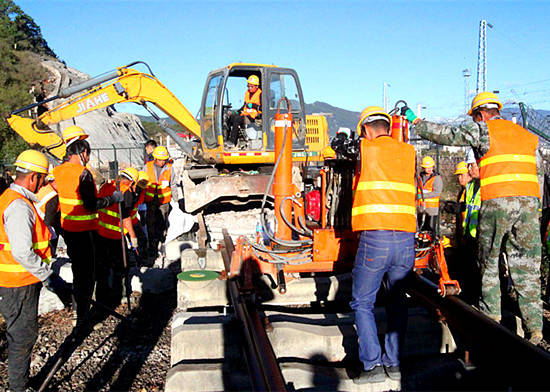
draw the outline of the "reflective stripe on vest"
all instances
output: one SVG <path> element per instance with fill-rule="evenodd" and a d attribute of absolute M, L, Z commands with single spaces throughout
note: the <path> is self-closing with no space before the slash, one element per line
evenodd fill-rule
<path fill-rule="evenodd" d="M 71 215 L 63 213 L 61 213 L 61 218 L 66 220 L 73 221 L 92 221 L 97 219 L 98 217 L 98 213 L 95 213 L 87 215 Z"/>
<path fill-rule="evenodd" d="M 14 190 L 9 188 L 0 197 L 0 287 L 24 287 L 41 281 L 29 272 L 18 262 L 14 258 L 11 251 L 12 248 L 8 240 L 4 225 L 4 213 L 10 204 L 16 200 L 20 199 L 27 203 L 34 213 L 35 219 L 32 235 L 32 248 L 34 253 L 44 262 L 49 263 L 51 259 L 51 250 L 49 244 L 51 237 L 51 233 L 43 221 L 33 203 L 22 195 Z"/>
<path fill-rule="evenodd" d="M 396 205 L 380 204 L 374 205 L 369 205 L 352 208 L 352 216 L 368 213 L 392 213 L 409 214 L 416 217 L 416 208 L 413 206 Z"/>
<path fill-rule="evenodd" d="M 80 177 L 85 169 L 83 165 L 67 162 L 53 168 L 53 173 L 56 180 L 56 185 L 58 192 L 61 215 L 61 227 L 65 230 L 71 232 L 82 232 L 97 229 L 97 212 L 88 210 L 85 206 L 79 192 L 80 181 Z M 95 190 L 95 184 L 93 188 Z"/>
<path fill-rule="evenodd" d="M 536 157 L 536 151 L 538 144 L 538 137 L 513 122 L 501 119 L 486 121 L 489 133 L 489 151 L 481 158 L 480 166 L 481 200 L 488 200 L 496 198 L 522 196 L 540 197 L 540 190 L 537 176 Z"/>
<path fill-rule="evenodd" d="M 84 203 L 82 200 L 76 199 L 72 199 L 60 197 L 59 198 L 60 203 L 61 203 L 74 206 L 79 205 L 84 205 Z"/>
<path fill-rule="evenodd" d="M 479 189 L 474 193 L 475 184 L 473 180 L 467 185 L 465 201 L 466 205 L 465 216 L 463 222 L 463 234 L 469 232 L 471 237 L 476 238 L 477 233 L 477 229 L 479 221 L 479 212 L 481 205 L 481 193 Z"/>
<path fill-rule="evenodd" d="M 393 182 L 385 181 L 376 181 L 364 182 L 360 181 L 357 186 L 357 190 L 375 190 L 373 189 L 382 190 L 394 190 L 412 193 L 415 194 L 415 189 L 414 185 L 402 183 Z"/>
<path fill-rule="evenodd" d="M 389 137 L 383 136 L 370 141 L 366 139 L 361 139 L 361 151 L 360 170 L 354 181 L 354 195 L 352 211 L 352 227 L 353 231 L 372 230 L 394 230 L 414 232 L 416 227 L 415 186 L 414 180 L 415 160 L 415 153 L 413 147 Z"/>

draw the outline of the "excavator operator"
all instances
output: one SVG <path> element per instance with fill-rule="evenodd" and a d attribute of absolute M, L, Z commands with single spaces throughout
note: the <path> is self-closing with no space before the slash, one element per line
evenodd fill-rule
<path fill-rule="evenodd" d="M 262 91 L 259 87 L 260 83 L 258 76 L 252 74 L 247 80 L 247 90 L 244 99 L 244 105 L 236 112 L 232 113 L 228 120 L 229 125 L 228 140 L 226 144 L 227 147 L 231 148 L 236 146 L 240 130 L 244 128 L 247 124 L 253 123 L 261 118 L 261 97 Z"/>

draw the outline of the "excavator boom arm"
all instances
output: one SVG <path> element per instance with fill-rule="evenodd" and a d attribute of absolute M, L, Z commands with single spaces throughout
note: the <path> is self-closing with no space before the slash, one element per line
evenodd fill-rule
<path fill-rule="evenodd" d="M 61 138 L 50 130 L 41 130 L 57 123 L 103 108 L 119 103 L 132 102 L 143 105 L 149 102 L 156 106 L 176 122 L 185 130 L 200 138 L 201 134 L 200 125 L 185 106 L 154 76 L 140 72 L 131 68 L 122 67 L 115 71 L 97 79 L 95 84 L 91 81 L 82 82 L 80 91 L 78 85 L 70 88 L 70 93 L 76 93 L 85 89 L 89 89 L 51 109 L 42 114 L 35 121 L 12 114 L 8 119 L 9 125 L 29 143 L 42 145 L 53 154 L 60 158 L 64 155 L 64 147 L 61 142 Z M 68 96 L 62 92 L 59 97 Z M 171 136 L 178 136 L 171 132 Z M 40 105 L 41 102 L 31 106 Z"/>

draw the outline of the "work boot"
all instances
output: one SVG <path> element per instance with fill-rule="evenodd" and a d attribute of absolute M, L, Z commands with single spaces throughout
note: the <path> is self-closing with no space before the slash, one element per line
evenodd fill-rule
<path fill-rule="evenodd" d="M 373 368 L 367 371 L 362 371 L 360 375 L 354 378 L 353 379 L 353 383 L 356 384 L 379 383 L 386 381 L 385 380 L 385 373 L 383 367 L 378 365 Z"/>
<path fill-rule="evenodd" d="M 390 379 L 395 381 L 399 381 L 401 380 L 401 376 L 400 367 L 398 366 L 384 366 L 384 369 L 386 373 Z"/>
<path fill-rule="evenodd" d="M 543 335 L 542 330 L 538 329 L 536 329 L 532 331 L 532 332 L 529 339 L 529 342 L 536 346 L 537 345 L 543 340 Z"/>

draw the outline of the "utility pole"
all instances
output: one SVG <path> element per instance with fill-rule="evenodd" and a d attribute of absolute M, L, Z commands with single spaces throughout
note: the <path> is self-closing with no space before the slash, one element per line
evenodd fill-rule
<path fill-rule="evenodd" d="M 478 56 L 477 69 L 477 80 L 476 93 L 486 91 L 487 87 L 487 81 L 486 83 L 487 73 L 487 69 L 486 46 L 487 46 L 486 39 L 486 27 L 493 28 L 493 25 L 485 20 L 481 20 L 479 30 Z"/>
<path fill-rule="evenodd" d="M 470 87 L 469 80 L 470 82 L 471 73 L 470 69 L 464 69 L 462 72 L 464 79 L 464 102 L 465 112 L 467 112 L 469 107 L 470 97 Z"/>
<path fill-rule="evenodd" d="M 389 83 L 385 82 L 383 84 L 383 101 L 384 111 L 387 112 L 388 110 L 388 105 L 389 97 L 387 92 L 387 88 L 392 86 Z"/>

